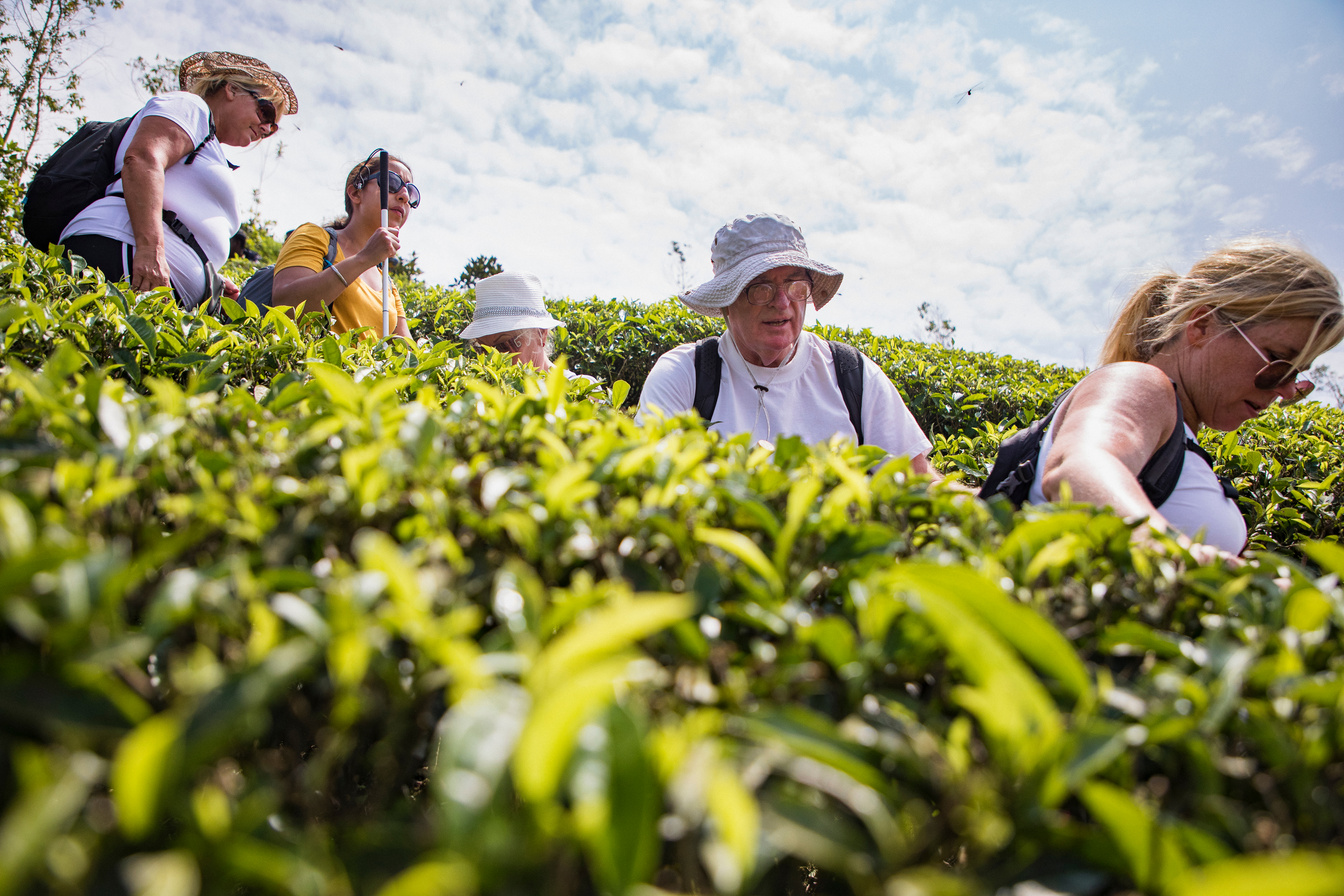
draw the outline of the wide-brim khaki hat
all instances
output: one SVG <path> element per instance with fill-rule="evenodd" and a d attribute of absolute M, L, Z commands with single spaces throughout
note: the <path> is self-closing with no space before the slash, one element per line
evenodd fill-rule
<path fill-rule="evenodd" d="M 837 292 L 843 279 L 842 272 L 810 258 L 800 229 L 793 221 L 782 215 L 763 214 L 742 216 L 719 229 L 710 252 L 714 276 L 711 280 L 681 295 L 682 301 L 693 310 L 709 316 L 722 316 L 724 308 L 732 304 L 751 281 L 777 267 L 800 267 L 813 273 L 812 303 L 820 310 Z"/>
<path fill-rule="evenodd" d="M 546 311 L 540 280 L 535 274 L 506 272 L 479 280 L 475 286 L 476 302 L 472 322 L 458 334 L 462 339 L 471 339 L 509 331 L 533 328 L 550 329 L 565 325 Z"/>
<path fill-rule="evenodd" d="M 204 51 L 192 55 L 182 61 L 179 68 L 179 84 L 182 90 L 189 91 L 192 85 L 198 81 L 231 76 L 237 76 L 252 82 L 269 84 L 285 107 L 279 110 L 281 114 L 295 114 L 298 109 L 297 98 L 287 78 L 260 60 L 252 57 L 225 51 Z"/>

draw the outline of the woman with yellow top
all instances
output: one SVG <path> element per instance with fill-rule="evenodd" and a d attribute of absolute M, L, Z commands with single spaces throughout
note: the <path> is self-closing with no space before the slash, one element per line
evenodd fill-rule
<path fill-rule="evenodd" d="M 376 151 L 348 173 L 345 190 L 345 217 L 330 225 L 336 234 L 337 251 L 330 268 L 324 266 L 331 238 L 325 228 L 309 222 L 300 226 L 286 240 L 274 269 L 273 305 L 301 308 L 300 313 L 329 309 L 335 316 L 334 331 L 340 333 L 367 326 L 377 338 L 382 332 L 382 275 L 378 265 L 398 253 L 400 232 L 413 208 L 419 207 L 420 195 L 408 166 L 394 155 L 388 159 L 388 226 L 382 228 L 379 174 Z M 389 321 L 389 333 L 411 340 L 400 297 L 391 286 L 392 305 Z"/>

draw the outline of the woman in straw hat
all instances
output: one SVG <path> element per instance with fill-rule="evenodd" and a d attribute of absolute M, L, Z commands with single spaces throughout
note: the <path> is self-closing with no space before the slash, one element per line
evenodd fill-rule
<path fill-rule="evenodd" d="M 541 372 L 552 368 L 550 331 L 563 323 L 550 315 L 545 307 L 540 280 L 535 274 L 504 272 L 477 281 L 475 288 L 476 303 L 472 322 L 458 334 L 479 349 L 492 349 L 511 354 L 516 365 L 530 365 Z"/>
<path fill-rule="evenodd" d="M 1235 489 L 1220 482 L 1194 436 L 1202 426 L 1229 432 L 1262 413 L 1272 403 L 1292 404 L 1308 395 L 1313 385 L 1299 374 L 1344 337 L 1344 312 L 1338 280 L 1320 261 L 1297 247 L 1259 237 L 1232 242 L 1200 260 L 1184 277 L 1170 270 L 1152 276 L 1128 298 L 1103 345 L 1101 365 L 1068 393 L 1042 440 L 1029 502 L 1058 501 L 1067 483 L 1072 500 L 1111 507 L 1124 516 L 1147 518 L 1151 526 L 1231 554 L 1240 553 L 1246 542 L 1247 527 L 1234 499 Z M 1140 480 L 1170 441 L 1182 463 L 1170 467 L 1179 478 L 1157 506 Z M 1135 531 L 1145 538 L 1147 527 Z"/>
<path fill-rule="evenodd" d="M 236 297 L 238 288 L 219 277 L 215 269 L 227 260 L 230 239 L 240 226 L 241 215 L 223 145 L 246 147 L 276 133 L 281 116 L 297 112 L 297 99 L 287 79 L 256 58 L 220 51 L 200 52 L 182 61 L 179 71 L 180 91 L 153 97 L 133 118 L 114 159 L 121 176 L 108 188 L 108 195 L 85 208 L 66 226 L 61 239 L 70 252 L 81 255 L 110 279 L 126 277 L 137 291 L 171 285 L 179 302 L 188 309 L 216 300 L 221 293 Z"/>
<path fill-rule="evenodd" d="M 773 440 L 795 434 L 811 445 L 839 436 L 883 447 L 889 454 L 909 456 L 913 471 L 938 477 L 927 460 L 931 445 L 889 379 L 875 363 L 850 346 L 829 342 L 803 329 L 808 305 L 820 309 L 836 295 L 844 275 L 810 257 L 799 227 L 785 216 L 748 214 L 719 229 L 710 252 L 714 278 L 680 297 L 687 306 L 710 317 L 726 317 L 726 329 L 708 357 L 698 344 L 684 344 L 658 359 L 645 382 L 640 401 L 640 417 L 654 411 L 670 414 L 696 410 L 706 417 L 708 427 L 729 435 L 749 432 L 753 440 Z M 718 371 L 719 389 L 706 392 L 701 375 Z"/>
<path fill-rule="evenodd" d="M 421 195 L 408 165 L 396 155 L 388 155 L 388 226 L 382 227 L 378 155 L 383 150 L 376 150 L 347 173 L 344 198 L 345 216 L 330 224 L 337 247 L 332 264 L 325 263 L 332 236 L 325 227 L 307 222 L 288 235 L 275 266 L 272 299 L 273 305 L 300 308 L 303 313 L 329 310 L 334 316 L 333 331 L 340 333 L 367 327 L 364 338 L 377 338 L 382 332 L 382 279 L 378 265 L 398 253 L 401 232 L 413 209 L 419 206 Z M 389 334 L 411 340 L 403 306 L 395 285 L 391 284 Z"/>

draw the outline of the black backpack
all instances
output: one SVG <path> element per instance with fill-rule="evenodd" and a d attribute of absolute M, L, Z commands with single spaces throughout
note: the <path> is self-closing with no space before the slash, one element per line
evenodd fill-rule
<path fill-rule="evenodd" d="M 862 356 L 858 350 L 845 343 L 828 341 L 833 353 L 837 381 L 859 444 L 864 444 L 864 431 L 862 421 L 863 376 Z M 712 420 L 720 389 L 722 370 L 718 347 L 719 337 L 709 337 L 696 343 L 695 356 L 696 387 L 693 407 L 707 423 Z"/>
<path fill-rule="evenodd" d="M 117 178 L 119 172 L 115 165 L 117 151 L 130 126 L 132 116 L 111 122 L 87 122 L 38 168 L 28 186 L 23 203 L 22 229 L 29 243 L 42 251 L 59 242 L 61 233 L 75 216 L 93 202 L 107 195 L 106 190 Z M 164 210 L 164 222 L 176 233 L 206 262 L 204 252 L 186 226 L 170 211 Z M 216 135 L 212 119 L 209 135 L 186 156 L 185 164 L 191 165 L 200 150 Z"/>
<path fill-rule="evenodd" d="M 1003 494 L 1018 507 L 1025 503 L 1035 478 L 1040 449 L 1044 434 L 1056 413 L 1072 390 L 1069 389 L 1059 397 L 1048 414 L 1001 442 L 994 464 L 978 495 L 985 499 L 997 494 Z M 1138 480 L 1150 502 L 1157 508 L 1168 499 L 1174 490 L 1183 468 L 1185 451 L 1197 453 L 1212 469 L 1212 458 L 1197 442 L 1187 438 L 1183 424 L 1183 409 L 1177 393 L 1176 400 L 1177 423 L 1171 435 L 1150 458 L 1140 472 Z M 1236 499 L 1240 494 L 1230 481 L 1219 476 L 1226 497 Z"/>
<path fill-rule="evenodd" d="M 274 271 L 274 264 L 259 269 L 243 283 L 240 289 L 239 304 L 245 306 L 246 301 L 253 301 L 261 311 L 272 306 Z M 335 229 L 324 227 L 329 237 L 329 243 L 323 264 L 323 270 L 334 265 L 337 249 L 337 235 Z"/>

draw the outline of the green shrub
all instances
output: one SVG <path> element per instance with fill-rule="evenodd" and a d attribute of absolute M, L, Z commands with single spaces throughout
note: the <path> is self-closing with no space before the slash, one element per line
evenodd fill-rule
<path fill-rule="evenodd" d="M 707 433 L 693 420 L 637 427 L 621 406 L 627 387 L 574 385 L 460 351 L 461 296 L 427 289 L 417 300 L 419 346 L 374 345 L 274 314 L 223 324 L 61 269 L 56 259 L 11 247 L 0 273 L 0 799 L 0 892 L 629 893 L 648 883 L 670 892 L 991 893 L 1032 879 L 1059 892 L 1179 894 L 1333 890 L 1344 867 L 1344 551 L 1332 543 L 1302 544 L 1282 513 L 1262 537 L 1311 561 L 1264 553 L 1244 568 L 1194 567 L 1178 547 L 1135 549 L 1125 522 L 1093 509 L 1038 508 L 1019 513 L 910 476 L 898 460 L 867 476 L 874 450 L 782 440 L 774 452 Z M 1056 387 L 1076 373 L 848 333 L 887 369 L 899 368 L 907 400 L 977 452 L 1047 402 L 1023 381 Z M 1279 464 L 1251 493 L 1322 528 L 1337 418 L 1309 407 L 1287 411 L 1218 450 L 1246 478 Z M 566 305 L 574 366 L 616 371 L 615 344 L 634 356 L 705 332 L 671 306 Z M 1319 461 L 1319 489 L 1287 480 Z"/>

